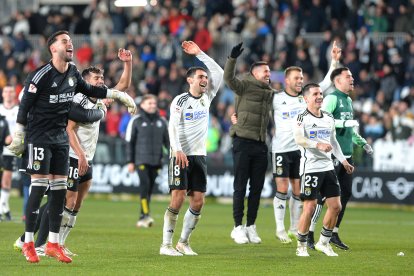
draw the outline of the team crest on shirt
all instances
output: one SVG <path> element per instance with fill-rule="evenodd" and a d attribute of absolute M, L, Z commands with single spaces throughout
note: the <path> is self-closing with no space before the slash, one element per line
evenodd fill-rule
<path fill-rule="evenodd" d="M 204 100 L 202 99 L 200 99 L 200 102 L 202 106 L 205 106 Z"/>
<path fill-rule="evenodd" d="M 312 188 L 308 187 L 304 189 L 306 190 L 304 192 L 306 196 L 312 195 L 311 194 L 311 189 Z"/>
<path fill-rule="evenodd" d="M 40 169 L 40 161 L 34 161 L 33 164 L 33 169 L 37 171 Z"/>
<path fill-rule="evenodd" d="M 159 120 L 157 120 L 156 125 L 159 129 L 160 128 L 162 127 L 162 122 Z"/>
<path fill-rule="evenodd" d="M 303 103 L 304 101 L 303 96 L 298 96 L 298 99 L 300 103 Z"/>
<path fill-rule="evenodd" d="M 174 180 L 174 184 L 175 186 L 179 186 L 180 184 L 180 178 L 179 177 L 175 177 Z"/>
<path fill-rule="evenodd" d="M 70 85 L 71 87 L 74 86 L 74 81 L 72 77 L 69 77 L 68 80 L 69 87 Z"/>
<path fill-rule="evenodd" d="M 283 168 L 281 167 L 277 167 L 276 170 L 276 174 L 278 175 L 282 175 L 283 171 Z"/>

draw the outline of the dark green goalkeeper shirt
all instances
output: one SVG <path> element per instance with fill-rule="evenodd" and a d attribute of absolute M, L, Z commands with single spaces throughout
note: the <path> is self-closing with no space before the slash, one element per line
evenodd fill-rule
<path fill-rule="evenodd" d="M 335 120 L 336 133 L 336 137 L 339 143 L 344 156 L 348 158 L 352 156 L 353 150 L 353 143 L 361 147 L 362 147 L 367 143 L 365 139 L 360 136 L 354 129 L 353 127 L 345 127 L 344 125 L 346 120 L 353 120 L 353 113 L 352 100 L 347 94 L 340 91 L 337 88 L 336 90 L 324 98 L 322 109 L 332 114 Z"/>

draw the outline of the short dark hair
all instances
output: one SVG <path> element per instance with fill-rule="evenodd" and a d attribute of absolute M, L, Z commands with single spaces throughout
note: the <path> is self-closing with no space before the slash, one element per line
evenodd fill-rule
<path fill-rule="evenodd" d="M 332 82 L 334 82 L 334 80 L 337 76 L 341 75 L 343 71 L 350 71 L 348 67 L 339 67 L 341 68 L 337 68 L 333 70 L 330 76 L 331 83 Z"/>
<path fill-rule="evenodd" d="M 257 61 L 253 63 L 250 67 L 250 68 L 249 72 L 252 73 L 254 69 L 255 68 L 260 66 L 267 65 L 268 67 L 268 63 L 264 61 Z"/>
<path fill-rule="evenodd" d="M 104 72 L 104 70 L 99 68 L 95 66 L 91 66 L 87 68 L 82 71 L 82 77 L 84 78 L 90 74 L 91 73 L 99 74 L 103 74 Z"/>
<path fill-rule="evenodd" d="M 157 96 L 156 96 L 152 94 L 145 94 L 144 96 L 143 94 L 140 104 L 141 104 L 148 100 L 153 99 L 156 101 L 158 100 Z"/>
<path fill-rule="evenodd" d="M 186 74 L 186 78 L 191 77 L 193 77 L 197 70 L 201 70 L 207 73 L 207 70 L 205 68 L 198 66 L 194 66 L 196 67 L 191 67 L 187 70 Z"/>
<path fill-rule="evenodd" d="M 286 68 L 284 72 L 285 77 L 287 77 L 292 71 L 296 71 L 303 72 L 302 68 L 297 66 L 291 66 L 287 68 Z"/>
<path fill-rule="evenodd" d="M 320 87 L 320 85 L 316 83 L 314 83 L 312 82 L 307 84 L 303 87 L 302 92 L 302 93 L 304 96 L 308 94 L 311 88 L 318 87 Z"/>
<path fill-rule="evenodd" d="M 51 50 L 50 52 L 50 47 L 53 43 L 57 41 L 56 37 L 60 35 L 65 34 L 69 35 L 69 32 L 64 30 L 59 30 L 61 31 L 58 31 L 49 36 L 49 38 L 47 40 L 47 45 L 49 53 L 52 55 Z"/>

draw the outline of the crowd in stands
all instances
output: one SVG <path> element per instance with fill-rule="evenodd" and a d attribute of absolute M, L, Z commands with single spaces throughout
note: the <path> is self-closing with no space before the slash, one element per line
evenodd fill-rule
<path fill-rule="evenodd" d="M 185 91 L 185 72 L 188 67 L 194 65 L 194 61 L 181 52 L 180 43 L 184 40 L 193 40 L 206 52 L 217 60 L 223 67 L 232 46 L 242 40 L 246 49 L 243 61 L 238 64 L 239 74 L 248 72 L 249 64 L 256 60 L 268 61 L 272 71 L 272 82 L 275 89 L 283 89 L 283 72 L 286 67 L 294 65 L 304 68 L 305 82 L 312 80 L 319 82 L 328 69 L 330 50 L 335 39 L 343 50 L 341 63 L 351 69 L 355 80 L 355 90 L 352 96 L 357 117 L 360 122 L 360 132 L 370 143 L 380 138 L 395 140 L 401 139 L 414 142 L 414 16 L 414 1 L 404 0 L 383 1 L 343 0 L 220 0 L 159 0 L 155 6 L 128 8 L 113 7 L 113 1 L 96 1 L 88 5 L 68 6 L 43 6 L 37 11 L 22 10 L 13 14 L 10 20 L 0 28 L 0 90 L 8 83 L 15 85 L 19 93 L 28 72 L 50 59 L 45 44 L 46 37 L 57 30 L 64 29 L 75 35 L 87 35 L 91 38 L 75 48 L 75 62 L 80 70 L 94 64 L 105 69 L 106 84 L 110 87 L 116 84 L 123 66 L 117 59 L 117 49 L 121 47 L 129 49 L 133 54 L 133 79 L 129 92 L 138 102 L 141 96 L 149 93 L 158 96 L 160 114 L 168 118 L 170 102 L 176 95 Z M 211 110 L 211 118 L 208 147 L 211 158 L 226 163 L 231 162 L 229 130 L 231 124 L 230 115 L 235 112 L 233 92 L 223 85 Z M 112 137 L 123 137 L 130 117 L 122 106 L 112 104 L 101 131 Z M 318 44 L 312 44 L 303 37 L 310 33 L 324 33 Z M 385 32 L 390 33 L 385 40 L 375 44 L 371 35 Z M 31 35 L 41 35 L 37 45 L 32 45 L 27 38 Z M 404 41 L 396 40 L 393 33 L 404 33 Z M 369 166 L 363 157 L 359 158 L 357 150 L 357 163 Z M 269 128 L 269 138 L 274 129 Z M 120 35 L 124 36 L 122 40 L 117 39 Z"/>

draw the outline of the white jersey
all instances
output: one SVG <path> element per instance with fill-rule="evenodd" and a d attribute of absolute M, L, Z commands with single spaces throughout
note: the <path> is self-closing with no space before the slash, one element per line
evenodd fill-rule
<path fill-rule="evenodd" d="M 306 109 L 304 112 L 298 115 L 296 120 L 294 123 L 295 132 L 299 132 L 314 145 L 317 143 L 327 143 L 332 145 L 336 151 L 338 146 L 335 136 L 335 122 L 333 116 L 329 113 L 325 111 L 321 111 L 321 117 L 316 117 Z M 331 156 L 331 152 L 328 153 L 321 151 L 314 147 L 305 148 L 300 146 L 301 154 L 300 174 L 307 173 L 329 171 L 334 169 L 333 162 Z M 343 155 L 339 159 L 343 160 L 344 159 Z"/>
<path fill-rule="evenodd" d="M 272 153 L 281 153 L 294 151 L 299 150 L 299 148 L 294 139 L 292 123 L 298 114 L 303 112 L 306 108 L 306 104 L 302 95 L 294 96 L 290 95 L 284 91 L 274 94 L 273 101 L 273 113 L 275 125 L 275 134 L 272 139 Z"/>
<path fill-rule="evenodd" d="M 18 111 L 19 110 L 19 106 L 17 105 L 13 106 L 12 108 L 8 109 L 2 104 L 0 104 L 0 114 L 3 116 L 5 116 L 5 118 L 8 124 L 10 133 L 13 134 L 15 129 Z M 3 155 L 11 156 L 15 156 L 5 145 L 3 148 Z"/>
<path fill-rule="evenodd" d="M 76 123 L 77 125 L 75 129 L 75 133 L 78 138 L 80 145 L 84 152 L 87 160 L 90 161 L 93 159 L 96 149 L 97 141 L 98 141 L 100 121 L 97 121 L 92 123 Z M 97 99 L 95 103 L 91 101 L 88 97 L 78 92 L 73 98 L 73 102 L 78 103 L 85 109 L 97 109 L 97 103 L 101 101 L 101 99 Z M 78 159 L 78 157 L 73 149 L 70 146 L 69 156 L 73 158 Z"/>
<path fill-rule="evenodd" d="M 201 96 L 197 98 L 193 96 L 188 92 L 183 93 L 175 97 L 171 104 L 170 109 L 169 134 L 171 148 L 171 152 L 182 151 L 188 156 L 191 155 L 199 155 L 206 156 L 206 143 L 208 130 L 209 116 L 209 109 L 211 102 L 216 95 L 221 83 L 223 79 L 223 69 L 212 59 L 203 52 L 196 57 L 205 64 L 210 74 L 209 75 L 211 80 L 208 91 Z"/>

